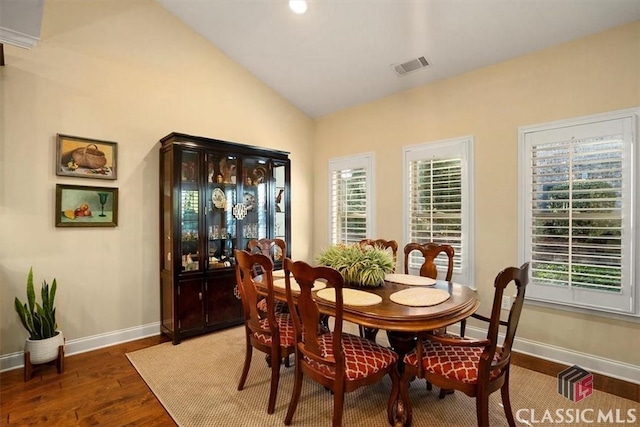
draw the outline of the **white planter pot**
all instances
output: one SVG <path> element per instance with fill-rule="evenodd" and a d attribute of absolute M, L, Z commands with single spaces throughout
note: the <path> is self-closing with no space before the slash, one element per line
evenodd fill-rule
<path fill-rule="evenodd" d="M 30 362 L 33 364 L 40 364 L 50 362 L 56 360 L 58 356 L 58 349 L 60 345 L 64 346 L 64 338 L 61 331 L 56 331 L 59 333 L 53 337 L 41 340 L 32 340 L 28 338 L 25 343 L 25 352 L 30 352 Z"/>

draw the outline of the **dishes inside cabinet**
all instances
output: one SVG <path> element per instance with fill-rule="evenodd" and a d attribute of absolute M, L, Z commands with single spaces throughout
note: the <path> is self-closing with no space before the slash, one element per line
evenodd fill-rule
<path fill-rule="evenodd" d="M 212 196 L 212 201 L 215 207 L 219 209 L 224 209 L 226 205 L 226 198 L 225 194 L 223 190 L 219 188 L 215 188 L 213 191 Z"/>
<path fill-rule="evenodd" d="M 244 204 L 248 210 L 246 211 L 250 211 L 254 209 L 256 204 L 256 200 L 254 195 L 250 193 L 246 192 L 244 194 Z"/>
<path fill-rule="evenodd" d="M 223 157 L 220 161 L 220 173 L 223 177 L 223 182 L 228 183 L 236 183 L 236 166 L 234 162 L 227 163 L 227 159 Z"/>
<path fill-rule="evenodd" d="M 266 180 L 267 171 L 266 167 L 262 166 L 257 166 L 253 171 L 252 173 L 253 177 L 253 184 L 255 185 L 264 183 Z"/>

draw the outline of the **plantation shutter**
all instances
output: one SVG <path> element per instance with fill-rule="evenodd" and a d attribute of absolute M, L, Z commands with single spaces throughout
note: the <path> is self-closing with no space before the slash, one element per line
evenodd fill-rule
<path fill-rule="evenodd" d="M 525 137 L 526 154 L 522 168 L 527 177 L 524 226 L 525 230 L 525 257 L 531 261 L 532 285 L 528 291 L 531 298 L 614 311 L 633 311 L 632 284 L 630 279 L 633 267 L 631 252 L 633 237 L 632 225 L 633 204 L 631 160 L 633 156 L 631 141 L 632 119 L 606 120 L 527 133 Z"/>
<path fill-rule="evenodd" d="M 409 231 L 410 241 L 420 243 L 432 242 L 451 245 L 455 249 L 454 268 L 460 269 L 463 252 L 461 243 L 462 239 L 462 162 L 460 158 L 440 159 L 418 160 L 410 162 L 409 167 L 410 181 L 409 185 L 410 215 Z M 423 262 L 422 257 L 416 254 L 411 261 L 412 266 L 419 267 Z M 446 268 L 446 260 L 440 256 L 435 262 L 442 265 Z"/>
<path fill-rule="evenodd" d="M 473 255 L 473 232 L 472 228 L 473 196 L 469 179 L 473 174 L 473 137 L 465 137 L 413 146 L 404 148 L 405 170 L 405 244 L 410 242 L 421 243 L 433 242 L 452 246 L 454 250 L 454 264 L 453 279 L 471 287 L 475 287 L 472 265 Z M 418 252 L 413 252 L 409 260 L 409 269 L 412 274 L 421 266 L 424 260 Z M 442 253 L 436 260 L 439 272 L 446 272 L 448 260 Z"/>
<path fill-rule="evenodd" d="M 353 158 L 336 160 L 330 163 L 330 239 L 332 244 L 341 243 L 355 243 L 372 235 L 371 228 L 372 219 L 371 211 L 373 205 L 371 191 L 371 180 L 370 173 L 371 157 L 366 156 L 362 158 Z"/>

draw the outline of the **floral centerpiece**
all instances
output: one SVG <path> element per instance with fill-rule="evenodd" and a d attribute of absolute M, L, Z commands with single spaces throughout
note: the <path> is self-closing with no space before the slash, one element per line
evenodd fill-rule
<path fill-rule="evenodd" d="M 320 264 L 334 268 L 341 273 L 346 283 L 351 285 L 375 287 L 383 284 L 385 275 L 394 271 L 395 267 L 393 257 L 391 253 L 384 249 L 375 247 L 362 247 L 358 244 L 347 245 L 345 244 L 338 244 L 329 247 L 321 251 L 315 259 Z"/>

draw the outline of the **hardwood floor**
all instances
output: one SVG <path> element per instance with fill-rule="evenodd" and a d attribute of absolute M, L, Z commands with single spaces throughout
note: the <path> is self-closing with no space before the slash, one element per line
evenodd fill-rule
<path fill-rule="evenodd" d="M 164 336 L 157 336 L 67 357 L 62 375 L 57 373 L 55 366 L 49 365 L 38 367 L 30 381 L 25 382 L 22 368 L 0 374 L 0 425 L 33 426 L 154 426 L 176 426 L 174 422 L 127 359 L 126 353 L 148 347 L 169 340 Z"/>

